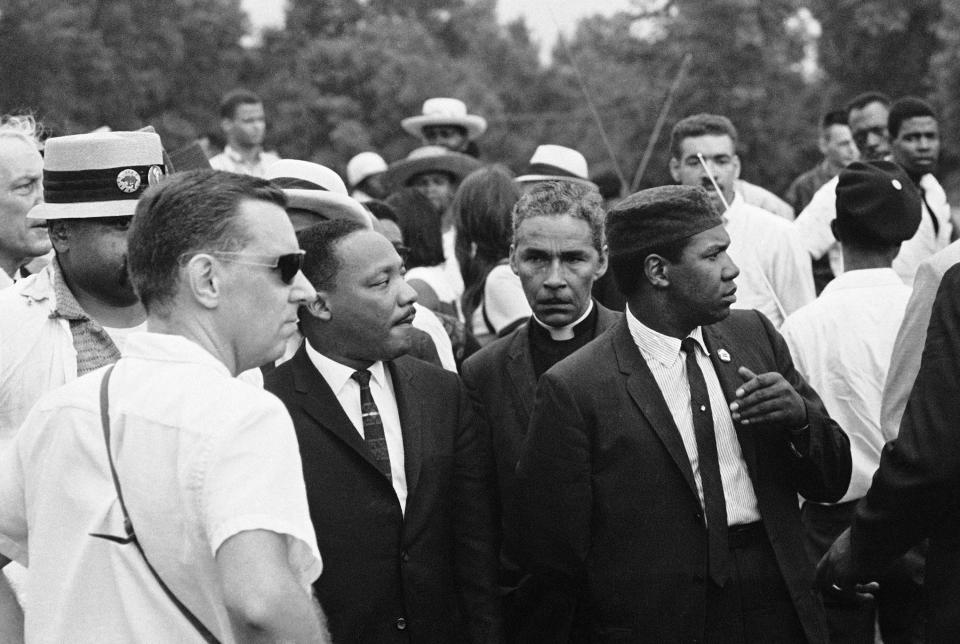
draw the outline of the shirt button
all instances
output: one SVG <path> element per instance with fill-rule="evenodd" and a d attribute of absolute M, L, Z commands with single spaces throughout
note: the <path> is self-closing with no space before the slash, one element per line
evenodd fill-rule
<path fill-rule="evenodd" d="M 401 560 L 404 562 L 408 562 L 410 558 L 408 552 L 404 549 L 401 553 Z"/>
<path fill-rule="evenodd" d="M 405 630 L 407 626 L 407 623 L 405 619 L 401 617 L 396 620 L 396 628 L 401 631 Z"/>
<path fill-rule="evenodd" d="M 701 405 L 700 407 L 700 411 L 703 412 L 707 411 L 706 410 L 706 406 L 705 405 Z"/>

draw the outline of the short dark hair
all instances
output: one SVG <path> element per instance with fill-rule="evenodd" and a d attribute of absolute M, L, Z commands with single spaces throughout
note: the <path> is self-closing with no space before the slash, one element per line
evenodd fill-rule
<path fill-rule="evenodd" d="M 682 153 L 682 143 L 684 139 L 708 135 L 726 135 L 730 137 L 735 151 L 738 144 L 738 133 L 732 122 L 726 116 L 706 113 L 700 113 L 683 118 L 675 124 L 671 132 L 670 145 L 671 158 L 680 160 Z"/>
<path fill-rule="evenodd" d="M 128 234 L 127 264 L 131 282 L 146 310 L 167 304 L 176 293 L 181 256 L 203 250 L 239 250 L 250 241 L 248 233 L 238 221 L 240 203 L 250 200 L 265 201 L 285 208 L 286 200 L 283 192 L 263 179 L 234 173 L 210 170 L 197 170 L 174 174 L 148 189 L 139 200 Z"/>
<path fill-rule="evenodd" d="M 887 107 L 891 104 L 891 99 L 886 94 L 876 91 L 867 91 L 856 96 L 848 102 L 845 108 L 848 115 L 854 110 L 859 110 L 872 103 L 877 102 Z"/>
<path fill-rule="evenodd" d="M 888 131 L 891 139 L 896 138 L 904 121 L 911 118 L 927 116 L 938 119 L 937 115 L 930 104 L 926 101 L 920 98 L 912 96 L 908 96 L 896 100 L 890 107 L 888 119 Z"/>
<path fill-rule="evenodd" d="M 403 188 L 390 195 L 386 201 L 387 205 L 393 208 L 398 218 L 405 245 L 411 250 L 406 262 L 407 268 L 438 265 L 443 263 L 445 258 L 443 250 L 441 213 L 436 210 L 428 198 L 415 189 Z"/>
<path fill-rule="evenodd" d="M 388 220 L 394 222 L 399 226 L 399 220 L 396 213 L 393 208 L 383 201 L 379 200 L 370 200 L 362 203 L 363 206 L 378 220 Z"/>
<path fill-rule="evenodd" d="M 848 112 L 843 110 L 831 110 L 825 114 L 821 120 L 821 129 L 824 131 L 835 125 L 841 125 L 845 126 L 848 125 Z"/>
<path fill-rule="evenodd" d="M 246 89 L 236 89 L 227 93 L 221 100 L 219 107 L 219 114 L 221 119 L 233 119 L 236 115 L 236 110 L 239 105 L 248 104 L 261 104 L 262 101 L 258 95 Z"/>
<path fill-rule="evenodd" d="M 606 243 L 605 218 L 601 196 L 596 187 L 585 183 L 571 181 L 559 180 L 540 182 L 529 192 L 523 195 L 513 208 L 513 237 L 516 244 L 516 233 L 524 220 L 539 216 L 559 216 L 568 215 L 585 221 L 590 227 L 594 248 L 600 253 Z"/>
<path fill-rule="evenodd" d="M 351 234 L 369 229 L 357 221 L 350 219 L 337 219 L 322 222 L 298 232 L 297 237 L 300 247 L 305 253 L 302 271 L 316 290 L 332 290 L 335 286 L 336 279 L 340 264 L 335 252 L 336 245 L 343 239 Z"/>

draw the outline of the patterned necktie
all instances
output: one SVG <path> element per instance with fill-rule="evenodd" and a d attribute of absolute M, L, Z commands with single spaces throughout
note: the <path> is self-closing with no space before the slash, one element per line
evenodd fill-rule
<path fill-rule="evenodd" d="M 722 586 L 726 580 L 728 556 L 727 517 L 711 408 L 707 387 L 703 375 L 696 358 L 696 341 L 688 336 L 681 342 L 681 349 L 686 355 L 686 370 L 690 393 L 692 415 L 697 447 L 699 469 L 703 493 L 708 532 L 708 559 L 710 576 L 717 585 Z"/>
<path fill-rule="evenodd" d="M 371 373 L 365 369 L 353 373 L 351 378 L 359 384 L 364 440 L 380 470 L 388 479 L 392 479 L 388 448 L 385 438 L 383 426 L 380 414 L 372 396 L 369 384 Z"/>

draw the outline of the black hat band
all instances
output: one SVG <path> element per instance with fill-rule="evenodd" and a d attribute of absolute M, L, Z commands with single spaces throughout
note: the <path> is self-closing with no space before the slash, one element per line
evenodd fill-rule
<path fill-rule="evenodd" d="M 164 177 L 164 171 L 160 164 L 139 166 L 125 166 L 97 170 L 57 171 L 43 170 L 44 201 L 48 203 L 77 203 L 128 200 L 137 200 L 146 189 Z"/>
<path fill-rule="evenodd" d="M 308 180 L 292 177 L 278 177 L 271 180 L 274 185 L 282 189 L 298 189 L 317 190 L 328 191 L 328 189 L 317 183 Z"/>

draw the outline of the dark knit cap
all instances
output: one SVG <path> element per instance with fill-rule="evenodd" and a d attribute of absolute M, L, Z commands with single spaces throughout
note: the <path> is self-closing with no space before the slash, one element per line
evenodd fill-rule
<path fill-rule="evenodd" d="M 915 234 L 921 219 L 921 198 L 917 189 L 904 170 L 897 164 L 889 161 L 877 160 L 865 162 L 854 162 L 841 171 L 836 189 L 836 219 L 831 223 L 834 234 L 840 241 L 892 245 L 911 238 Z"/>
<path fill-rule="evenodd" d="M 723 220 L 703 187 L 671 185 L 653 188 L 634 193 L 618 203 L 607 213 L 606 224 L 609 250 L 611 257 L 621 256 L 656 249 L 690 237 L 706 230 L 723 225 Z"/>

